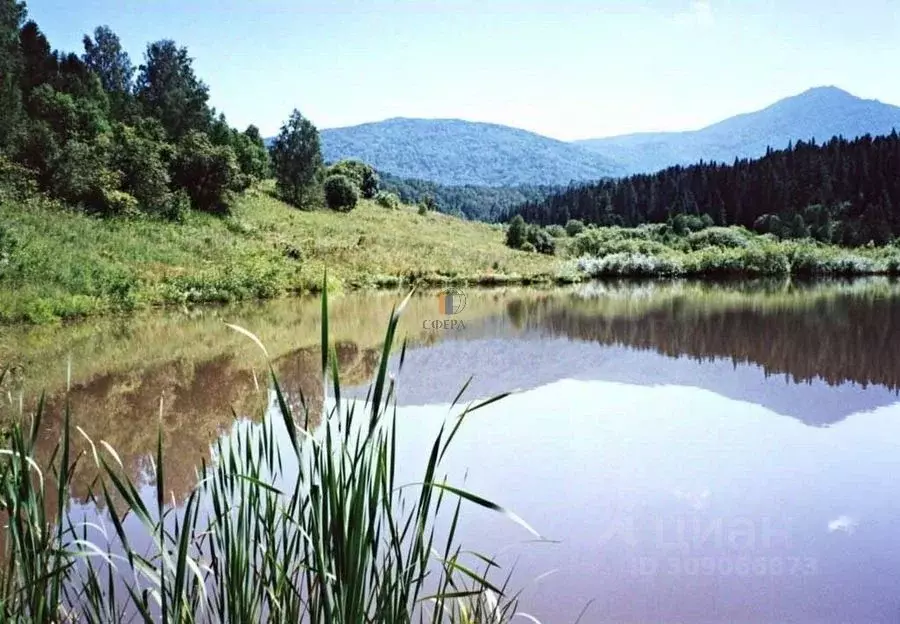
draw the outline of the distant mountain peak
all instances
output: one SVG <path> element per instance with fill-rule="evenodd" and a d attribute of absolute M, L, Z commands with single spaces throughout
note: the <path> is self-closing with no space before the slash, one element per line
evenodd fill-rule
<path fill-rule="evenodd" d="M 894 128 L 900 128 L 900 108 L 874 100 L 860 98 L 834 85 L 812 87 L 796 95 L 784 98 L 760 110 L 735 116 L 695 131 L 627 135 L 598 139 L 588 139 L 577 143 L 620 163 L 629 173 L 642 173 L 658 170 L 675 164 L 688 165 L 702 160 L 730 163 L 737 157 L 750 158 L 764 155 L 768 146 L 778 150 L 793 142 L 814 138 L 822 142 L 838 135 L 851 139 L 865 134 L 880 135 L 890 134 Z"/>
<path fill-rule="evenodd" d="M 821 86 L 812 87 L 793 97 L 800 97 L 811 94 L 832 94 L 846 96 L 853 98 L 857 97 L 849 92 L 834 85 L 823 85 Z"/>

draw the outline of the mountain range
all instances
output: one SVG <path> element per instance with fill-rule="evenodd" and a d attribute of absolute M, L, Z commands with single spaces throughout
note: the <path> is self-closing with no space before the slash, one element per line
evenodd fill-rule
<path fill-rule="evenodd" d="M 893 128 L 900 129 L 900 107 L 861 98 L 831 86 L 814 88 L 779 101 L 763 109 L 729 118 L 696 131 L 644 133 L 566 142 L 512 127 L 453 119 L 419 119 L 399 118 L 342 128 L 321 130 L 323 154 L 327 162 L 355 157 L 371 164 L 377 169 L 404 178 L 412 178 L 450 185 L 510 186 L 521 185 L 555 185 L 655 171 L 673 165 L 709 161 L 731 162 L 736 158 L 764 156 L 768 147 L 782 149 L 793 141 L 814 139 L 823 141 L 837 135 L 852 138 L 866 134 L 889 134 Z"/>
<path fill-rule="evenodd" d="M 514 186 L 525 184 L 557 184 L 623 174 L 624 170 L 596 151 L 519 129 L 500 125 L 449 119 L 421 119 L 396 118 L 346 128 L 328 129 L 321 131 L 323 157 L 328 161 L 335 161 L 345 158 L 357 158 L 372 165 L 377 169 L 400 177 L 426 180 L 448 185 Z"/>
<path fill-rule="evenodd" d="M 767 148 L 782 149 L 792 141 L 815 139 L 821 142 L 838 135 L 850 139 L 867 134 L 878 135 L 889 134 L 894 127 L 900 129 L 900 107 L 859 98 L 836 87 L 818 87 L 781 100 L 759 111 L 738 115 L 695 131 L 633 134 L 605 138 L 581 140 L 574 143 L 611 159 L 630 173 L 647 173 L 675 165 L 693 164 L 701 160 L 730 163 L 736 158 L 753 158 L 765 155 Z"/>

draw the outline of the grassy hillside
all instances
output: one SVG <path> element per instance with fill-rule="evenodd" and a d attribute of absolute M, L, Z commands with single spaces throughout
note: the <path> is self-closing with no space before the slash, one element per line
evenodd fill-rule
<path fill-rule="evenodd" d="M 765 154 L 767 147 L 783 149 L 792 141 L 816 139 L 822 142 L 838 135 L 850 139 L 867 134 L 878 135 L 889 134 L 895 128 L 900 129 L 900 107 L 860 98 L 835 87 L 818 87 L 779 101 L 762 110 L 735 116 L 696 131 L 659 133 L 643 133 L 606 138 L 577 141 L 578 145 L 593 150 L 623 166 L 630 173 L 646 173 L 672 166 L 692 164 L 702 160 L 730 163 L 736 158 L 755 158 Z"/>
<path fill-rule="evenodd" d="M 242 196 L 230 217 L 222 218 L 192 211 L 181 224 L 148 219 L 96 219 L 37 199 L 22 203 L 0 203 L 0 322 L 39 322 L 157 305 L 231 301 L 271 297 L 319 289 L 326 268 L 331 286 L 342 288 L 392 286 L 415 283 L 434 285 L 452 282 L 500 283 L 552 279 L 560 266 L 556 258 L 507 249 L 503 243 L 503 231 L 499 227 L 462 220 L 434 212 L 421 216 L 412 209 L 388 210 L 365 200 L 350 214 L 297 211 L 257 188 Z"/>
<path fill-rule="evenodd" d="M 573 180 L 593 180 L 622 173 L 621 168 L 602 155 L 575 145 L 511 127 L 449 119 L 391 119 L 345 128 L 327 129 L 321 132 L 323 155 L 328 162 L 348 158 L 360 159 L 376 168 L 403 178 L 427 180 L 446 185 L 469 185 L 498 186 L 567 184 Z"/>

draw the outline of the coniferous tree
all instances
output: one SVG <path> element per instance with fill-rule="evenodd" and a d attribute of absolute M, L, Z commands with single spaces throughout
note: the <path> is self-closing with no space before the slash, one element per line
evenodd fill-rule
<path fill-rule="evenodd" d="M 323 168 L 319 134 L 315 126 L 299 112 L 295 109 L 286 123 L 282 126 L 279 134 L 273 142 L 270 153 L 272 166 L 276 179 L 277 190 L 282 198 L 293 205 L 302 208 L 310 207 L 315 192 L 316 183 Z"/>
<path fill-rule="evenodd" d="M 23 69 L 23 60 L 19 43 L 20 28 L 26 16 L 25 4 L 14 0 L 0 0 L 0 152 L 8 152 L 13 148 L 23 120 L 21 84 Z"/>
<path fill-rule="evenodd" d="M 161 40 L 148 45 L 144 61 L 139 70 L 136 87 L 136 95 L 145 112 L 159 119 L 170 138 L 177 141 L 194 131 L 208 131 L 211 121 L 211 112 L 208 106 L 208 88 L 193 72 L 193 61 L 185 47 L 178 47 L 173 40 Z"/>
<path fill-rule="evenodd" d="M 20 32 L 20 51 L 22 58 L 21 86 L 23 98 L 27 99 L 35 87 L 44 84 L 49 84 L 55 79 L 58 66 L 57 58 L 51 49 L 49 42 L 34 21 L 28 21 L 22 28 Z"/>

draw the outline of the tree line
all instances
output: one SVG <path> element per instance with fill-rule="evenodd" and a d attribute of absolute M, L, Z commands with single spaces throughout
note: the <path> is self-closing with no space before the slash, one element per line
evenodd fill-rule
<path fill-rule="evenodd" d="M 866 135 L 853 140 L 835 137 L 820 146 L 814 140 L 793 144 L 782 150 L 770 150 L 760 159 L 736 159 L 731 165 L 704 161 L 690 167 L 674 166 L 658 172 L 573 186 L 540 200 L 525 202 L 503 214 L 504 221 L 520 214 L 528 222 L 540 224 L 566 224 L 571 218 L 598 225 L 635 226 L 644 223 L 671 222 L 680 215 L 705 218 L 718 225 L 740 225 L 780 237 L 813 238 L 826 242 L 849 245 L 882 244 L 900 236 L 900 138 L 896 130 L 889 135 L 877 137 Z"/>
<path fill-rule="evenodd" d="M 24 199 L 40 193 L 86 211 L 105 216 L 140 214 L 178 220 L 190 209 L 222 214 L 229 211 L 236 195 L 256 181 L 275 175 L 278 196 L 299 208 L 323 205 L 346 211 L 355 206 L 359 196 L 374 197 L 379 178 L 368 165 L 350 160 L 326 168 L 322 160 L 318 130 L 295 109 L 269 152 L 256 125 L 240 130 L 230 126 L 224 114 L 209 105 L 209 87 L 196 75 L 188 49 L 169 39 L 148 43 L 141 63 L 135 66 L 118 37 L 108 26 L 100 26 L 84 37 L 82 54 L 54 50 L 36 22 L 28 20 L 25 2 L 0 0 L 0 198 Z"/>
<path fill-rule="evenodd" d="M 139 213 L 176 218 L 190 208 L 214 212 L 227 211 L 232 194 L 247 187 L 254 180 L 269 175 L 268 156 L 258 129 L 252 125 L 241 131 L 230 126 L 223 114 L 210 107 L 208 86 L 195 74 L 188 50 L 169 39 L 147 44 L 142 64 L 135 66 L 113 30 L 103 25 L 84 37 L 82 54 L 55 50 L 35 21 L 28 21 L 24 2 L 0 0 L 0 177 L 6 192 L 37 190 L 72 205 L 103 215 Z"/>

